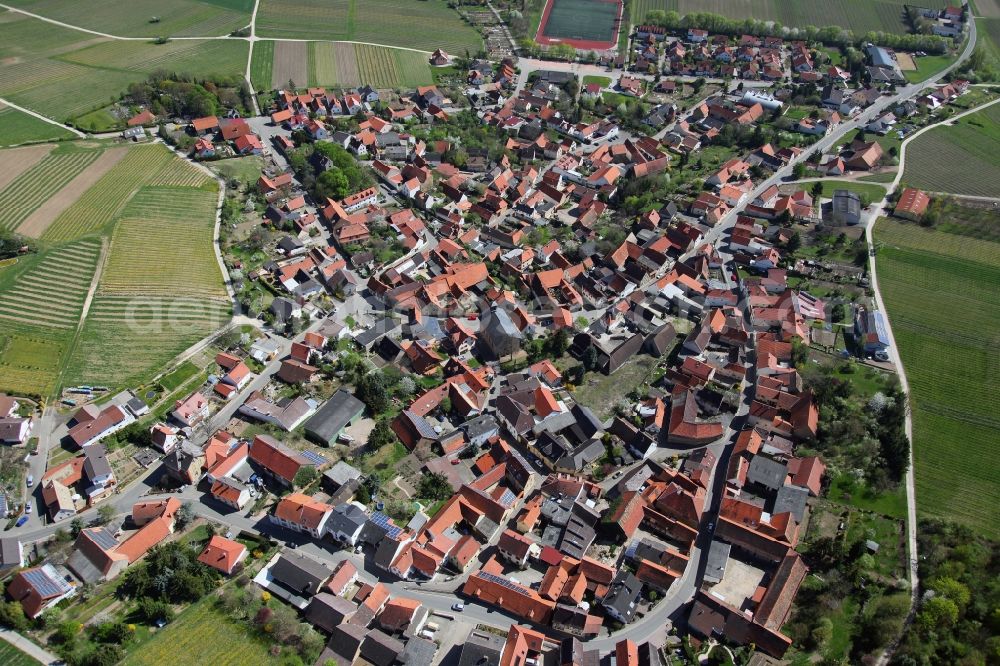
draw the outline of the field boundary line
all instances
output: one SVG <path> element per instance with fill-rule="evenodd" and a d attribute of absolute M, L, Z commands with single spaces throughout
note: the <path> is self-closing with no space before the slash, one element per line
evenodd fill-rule
<path fill-rule="evenodd" d="M 434 52 L 408 47 L 391 45 L 373 42 L 350 40 L 333 40 L 311 39 L 289 38 L 257 37 L 257 41 L 290 42 L 323 43 L 331 43 L 335 44 L 339 43 L 370 46 L 398 50 L 409 51 L 426 55 L 430 55 Z"/>
<path fill-rule="evenodd" d="M 255 45 L 258 40 L 256 36 L 256 19 L 259 7 L 260 0 L 255 0 L 249 24 L 250 32 L 248 39 L 249 44 L 246 68 L 244 77 L 248 87 L 254 113 L 257 117 L 261 115 L 257 99 L 257 95 L 252 82 L 251 76 L 253 57 Z"/>
<path fill-rule="evenodd" d="M 63 124 L 53 119 L 47 117 L 29 109 L 20 106 L 4 98 L 0 98 L 0 103 L 11 108 L 34 117 L 45 122 L 59 127 L 70 132 L 79 138 L 88 138 L 86 134 L 76 129 Z"/>

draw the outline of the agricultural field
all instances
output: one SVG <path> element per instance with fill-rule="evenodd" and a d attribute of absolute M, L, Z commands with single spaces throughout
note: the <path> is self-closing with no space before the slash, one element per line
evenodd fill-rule
<path fill-rule="evenodd" d="M 0 642 L 0 662 L 8 666 L 37 666 L 42 662 L 39 662 L 13 645 L 4 640 Z"/>
<path fill-rule="evenodd" d="M 66 369 L 64 383 L 69 385 L 82 383 L 118 386 L 136 385 L 158 372 L 180 353 L 216 331 L 230 320 L 232 310 L 228 300 L 212 299 L 200 295 L 153 297 L 138 291 L 128 295 L 110 295 L 102 293 L 103 287 L 99 288 Z"/>
<path fill-rule="evenodd" d="M 118 97 L 131 83 L 140 82 L 156 69 L 240 77 L 245 67 L 248 43 L 242 40 L 224 41 L 183 40 L 160 45 L 142 41 L 113 41 L 78 31 L 63 28 L 13 12 L 0 13 L 0 95 L 21 106 L 60 120 L 69 121 L 106 106 L 109 100 Z"/>
<path fill-rule="evenodd" d="M 271 69 L 270 88 L 286 88 L 290 79 L 299 89 L 306 86 L 345 87 L 355 87 L 367 84 L 377 88 L 410 88 L 433 83 L 432 70 L 425 55 L 418 52 L 387 47 L 341 42 L 300 42 L 276 41 L 273 49 L 274 59 Z"/>
<path fill-rule="evenodd" d="M 280 41 L 275 43 L 270 89 L 289 87 L 289 82 L 295 83 L 293 87 L 304 87 L 308 82 L 308 52 L 309 44 L 305 42 Z"/>
<path fill-rule="evenodd" d="M 250 75 L 251 82 L 255 90 L 259 92 L 269 90 L 271 87 L 275 42 L 269 40 L 255 42 L 251 58 Z"/>
<path fill-rule="evenodd" d="M 102 151 L 98 149 L 80 149 L 76 144 L 66 144 L 58 147 L 50 152 L 39 162 L 17 176 L 0 191 L 0 229 L 14 230 L 36 210 L 100 157 Z"/>
<path fill-rule="evenodd" d="M 0 389 L 50 396 L 66 381 L 123 385 L 155 373 L 175 356 L 228 321 L 231 308 L 213 246 L 218 190 L 216 179 L 158 145 L 101 148 L 96 142 L 66 143 L 35 156 L 35 164 L 8 178 L 0 167 L 0 210 L 14 217 L 4 223 L 22 229 L 45 210 L 52 214 L 32 228 L 41 232 L 41 251 L 0 269 Z M 89 171 L 100 171 L 85 188 L 64 160 L 81 155 L 93 155 Z M 0 164 L 7 164 L 6 156 L 38 154 L 42 146 L 0 152 Z M 84 303 L 98 271 L 95 295 L 80 326 Z M 113 154 L 116 161 L 101 172 L 96 163 Z M 25 186 L 26 178 L 43 188 L 37 191 Z M 100 262 L 102 243 L 107 247 Z"/>
<path fill-rule="evenodd" d="M 66 245 L 38 256 L 22 258 L 17 264 L 0 269 L 0 390 L 45 396 L 53 393 L 60 369 L 60 359 L 68 349 L 73 333 L 78 325 L 83 307 L 101 251 L 101 241 L 89 239 L 75 244 Z"/>
<path fill-rule="evenodd" d="M 75 0 L 10 0 L 9 5 L 41 16 L 87 29 L 119 36 L 143 37 L 172 36 L 215 36 L 226 35 L 249 24 L 254 0 L 130 0 L 124 12 L 122 3 L 111 0 L 89 0 L 82 2 Z"/>
<path fill-rule="evenodd" d="M 464 50 L 477 51 L 482 45 L 482 39 L 475 29 L 465 23 L 457 12 L 449 7 L 445 0 L 262 0 L 257 14 L 256 33 L 261 37 L 365 42 L 410 48 L 430 52 L 440 47 L 453 54 L 462 54 Z"/>
<path fill-rule="evenodd" d="M 60 127 L 44 121 L 11 107 L 6 106 L 0 103 L 0 147 L 14 146 L 22 144 L 44 141 L 64 140 L 75 138 L 72 133 Z"/>
<path fill-rule="evenodd" d="M 1000 319 L 1000 295 L 995 286 L 1000 283 L 1000 243 L 889 220 L 879 220 L 875 229 L 875 241 L 880 244 L 876 259 L 881 290 L 910 385 L 917 506 L 922 515 L 947 518 L 970 525 L 992 539 L 1000 538 L 1000 527 L 993 512 L 1000 501 L 997 464 L 1000 459 L 1000 428 L 995 399 L 996 368 L 1000 366 L 996 324 Z M 990 216 L 993 225 L 1000 225 L 1000 214 L 979 210 L 976 216 Z"/>
<path fill-rule="evenodd" d="M 45 241 L 66 241 L 102 229 L 111 223 L 138 188 L 157 176 L 162 169 L 170 167 L 170 163 L 176 159 L 168 149 L 161 145 L 153 144 L 132 148 L 125 157 L 106 173 L 90 188 L 78 195 L 77 199 L 51 223 L 41 236 Z"/>
<path fill-rule="evenodd" d="M 633 0 L 630 10 L 633 24 L 641 23 L 651 10 L 676 11 L 682 14 L 697 12 L 706 12 L 718 14 L 734 19 L 774 20 L 790 27 L 803 27 L 811 25 L 816 27 L 839 26 L 852 30 L 857 36 L 869 31 L 882 31 L 900 33 L 908 32 L 903 16 L 904 0 Z M 934 8 L 942 8 L 947 4 L 946 0 L 927 0 L 919 5 Z"/>
<path fill-rule="evenodd" d="M 199 295 L 225 297 L 220 270 L 213 249 L 213 225 L 217 200 L 216 191 L 186 187 L 146 187 L 140 189 L 123 210 L 112 237 L 110 255 L 102 273 L 99 289 L 101 295 L 141 293 L 152 296 Z M 162 253 L 166 246 L 182 261 L 172 261 Z"/>
<path fill-rule="evenodd" d="M 248 47 L 244 41 L 225 41 L 181 40 L 160 44 L 132 41 L 109 41 L 79 50 L 60 57 L 64 61 L 102 70 L 124 70 L 145 74 L 161 69 L 204 76 L 229 76 L 241 74 L 245 67 Z"/>
<path fill-rule="evenodd" d="M 990 197 L 1000 196 L 1000 165 L 995 157 L 1000 153 L 1000 103 L 960 119 L 952 126 L 939 127 L 928 131 L 907 144 L 903 183 L 930 191 Z"/>
<path fill-rule="evenodd" d="M 200 662 L 218 664 L 239 664 L 249 666 L 262 666 L 275 662 L 266 645 L 250 635 L 246 627 L 230 619 L 216 609 L 214 597 L 200 601 L 183 612 L 150 640 L 131 653 L 123 662 L 127 666 L 159 666 L 175 659 L 177 654 L 197 654 Z"/>

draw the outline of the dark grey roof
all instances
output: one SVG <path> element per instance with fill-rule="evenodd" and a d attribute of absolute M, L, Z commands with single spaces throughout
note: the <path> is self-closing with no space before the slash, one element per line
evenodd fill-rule
<path fill-rule="evenodd" d="M 326 443 L 333 441 L 344 427 L 352 420 L 364 411 L 365 405 L 346 390 L 340 389 L 311 417 L 307 420 L 304 427 L 306 434 Z"/>
<path fill-rule="evenodd" d="M 370 631 L 364 626 L 349 623 L 345 623 L 334 628 L 327 648 L 337 657 L 338 664 L 351 665 L 356 658 L 361 645 Z M 323 663 L 322 658 L 318 663 Z"/>
<path fill-rule="evenodd" d="M 321 592 L 312 598 L 305 612 L 305 619 L 315 626 L 329 632 L 352 616 L 357 611 L 358 606 L 345 598 L 325 592 Z"/>
<path fill-rule="evenodd" d="M 618 572 L 602 602 L 605 607 L 614 609 L 625 621 L 630 621 L 635 613 L 637 600 L 641 592 L 642 585 L 636 576 L 629 571 L 623 570 Z"/>
<path fill-rule="evenodd" d="M 364 658 L 376 666 L 390 666 L 402 652 L 404 648 L 403 643 L 380 630 L 374 629 L 367 636 L 361 646 L 361 653 Z"/>
<path fill-rule="evenodd" d="M 468 439 L 472 440 L 494 432 L 499 429 L 499 425 L 495 417 L 489 414 L 483 414 L 463 423 L 460 427 L 465 433 Z"/>
<path fill-rule="evenodd" d="M 580 559 L 584 556 L 596 537 L 596 531 L 576 514 L 572 514 L 561 534 L 557 549 L 568 556 Z"/>
<path fill-rule="evenodd" d="M 506 641 L 505 637 L 490 633 L 474 630 L 469 633 L 463 645 L 457 666 L 499 666 L 500 660 Z"/>
<path fill-rule="evenodd" d="M 84 471 L 87 478 L 91 480 L 103 476 L 110 476 L 112 473 L 112 469 L 106 457 L 106 450 L 103 444 L 96 443 L 84 448 L 85 459 L 84 464 Z"/>
<path fill-rule="evenodd" d="M 801 522 L 803 518 L 809 492 L 806 488 L 790 486 L 782 486 L 778 491 L 772 511 L 773 515 L 789 512 L 791 512 L 796 522 Z"/>
<path fill-rule="evenodd" d="M 0 540 L 0 569 L 6 569 L 21 566 L 22 562 L 21 558 L 22 554 L 22 549 L 20 541 L 17 537 L 7 537 Z"/>
<path fill-rule="evenodd" d="M 361 472 L 349 464 L 343 461 L 339 461 L 324 473 L 324 477 L 335 484 L 338 487 L 346 483 L 351 480 L 361 477 Z"/>
<path fill-rule="evenodd" d="M 861 202 L 859 194 L 846 190 L 835 190 L 832 200 L 832 204 L 834 212 L 842 215 L 848 215 L 855 216 L 860 215 L 861 206 Z"/>
<path fill-rule="evenodd" d="M 364 511 L 355 504 L 344 504 L 334 508 L 329 517 L 327 525 L 330 532 L 342 532 L 346 534 L 353 534 L 355 531 L 364 526 L 368 518 Z"/>
<path fill-rule="evenodd" d="M 284 552 L 270 569 L 270 573 L 274 581 L 294 592 L 306 595 L 314 594 L 323 583 L 330 578 L 333 572 L 326 564 L 300 552 Z"/>
<path fill-rule="evenodd" d="M 437 644 L 433 641 L 425 638 L 417 637 L 412 637 L 407 640 L 403 653 L 399 656 L 399 661 L 406 666 L 430 666 L 434 660 L 435 653 L 437 652 Z"/>
<path fill-rule="evenodd" d="M 368 347 L 384 336 L 400 328 L 400 323 L 390 318 L 383 318 L 377 322 L 370 328 L 362 332 L 355 337 L 355 342 L 362 347 Z"/>
<path fill-rule="evenodd" d="M 290 252 L 304 247 L 303 243 L 298 238 L 291 236 L 286 236 L 277 242 L 277 247 L 283 251 Z"/>
<path fill-rule="evenodd" d="M 731 550 L 731 545 L 717 540 L 713 540 L 709 549 L 706 570 L 704 576 L 706 582 L 712 582 L 717 583 L 723 579 Z"/>
<path fill-rule="evenodd" d="M 758 484 L 773 490 L 777 490 L 783 486 L 787 473 L 787 465 L 757 454 L 751 459 L 747 474 L 747 478 L 749 482 Z"/>
<path fill-rule="evenodd" d="M 601 440 L 595 439 L 578 446 L 571 452 L 556 461 L 556 466 L 561 468 L 579 471 L 600 458 L 605 452 L 605 447 Z"/>
<path fill-rule="evenodd" d="M 287 299 L 282 297 L 277 297 L 272 302 L 269 308 L 272 313 L 281 321 L 285 321 L 291 318 L 293 311 L 295 307 L 293 303 Z"/>
<path fill-rule="evenodd" d="M 378 566 L 387 570 L 394 560 L 399 549 L 399 542 L 394 539 L 384 537 L 378 544 L 374 558 L 374 563 Z"/>

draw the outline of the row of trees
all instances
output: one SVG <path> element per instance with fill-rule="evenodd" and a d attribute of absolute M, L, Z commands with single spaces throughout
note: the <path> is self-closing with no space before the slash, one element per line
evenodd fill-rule
<path fill-rule="evenodd" d="M 670 30 L 704 29 L 716 34 L 736 35 L 748 34 L 756 36 L 775 36 L 839 46 L 860 45 L 866 42 L 897 49 L 914 51 L 919 50 L 940 54 L 947 52 L 951 40 L 933 35 L 900 34 L 880 31 L 869 31 L 862 35 L 856 35 L 852 31 L 839 26 L 791 28 L 784 26 L 779 22 L 753 19 L 731 19 L 715 13 L 695 12 L 682 15 L 675 11 L 652 10 L 645 17 L 645 23 L 660 26 Z"/>

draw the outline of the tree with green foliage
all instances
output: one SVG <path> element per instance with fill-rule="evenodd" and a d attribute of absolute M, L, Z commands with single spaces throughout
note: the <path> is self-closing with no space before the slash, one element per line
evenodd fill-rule
<path fill-rule="evenodd" d="M 13 629 L 17 631 L 22 631 L 28 628 L 28 619 L 25 615 L 22 606 L 18 601 L 0 602 L 0 626 L 5 626 Z"/>
<path fill-rule="evenodd" d="M 368 438 L 367 443 L 370 450 L 374 451 L 394 442 L 397 438 L 392 428 L 388 418 L 382 418 L 377 421 Z"/>
<path fill-rule="evenodd" d="M 367 372 L 357 383 L 356 390 L 356 397 L 364 403 L 373 415 L 377 415 L 388 409 L 390 402 L 390 396 L 381 373 L 377 371 Z"/>
<path fill-rule="evenodd" d="M 117 514 L 115 507 L 113 505 L 105 503 L 98 508 L 98 512 L 97 522 L 102 525 L 110 522 Z"/>
<path fill-rule="evenodd" d="M 192 522 L 196 518 L 192 504 L 189 502 L 184 502 L 178 510 L 175 516 L 175 528 L 182 529 Z"/>
<path fill-rule="evenodd" d="M 319 474 L 315 466 L 311 465 L 302 465 L 294 477 L 293 483 L 295 487 L 300 489 L 308 486 L 315 482 L 318 478 Z"/>
<path fill-rule="evenodd" d="M 421 476 L 417 489 L 419 497 L 426 499 L 438 501 L 447 499 L 453 495 L 454 491 L 447 478 L 443 474 L 431 472 Z"/>

